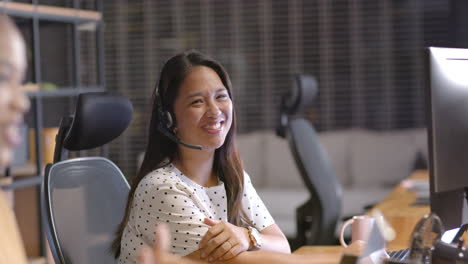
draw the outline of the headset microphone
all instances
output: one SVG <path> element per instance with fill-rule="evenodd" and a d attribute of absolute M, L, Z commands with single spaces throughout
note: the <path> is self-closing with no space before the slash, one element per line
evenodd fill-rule
<path fill-rule="evenodd" d="M 184 142 L 177 137 L 172 133 L 165 128 L 161 126 L 161 124 L 158 125 L 158 130 L 174 142 L 178 144 L 182 145 L 189 148 L 200 150 L 202 150 L 202 146 L 198 145 L 192 145 Z"/>

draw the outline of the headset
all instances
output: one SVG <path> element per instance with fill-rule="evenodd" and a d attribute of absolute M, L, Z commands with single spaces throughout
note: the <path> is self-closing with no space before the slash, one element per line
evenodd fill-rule
<path fill-rule="evenodd" d="M 159 121 L 157 125 L 157 130 L 174 142 L 189 148 L 200 150 L 202 150 L 202 146 L 189 144 L 184 142 L 180 139 L 173 133 L 174 123 L 173 118 L 170 112 L 165 110 L 163 105 L 162 96 L 158 86 L 156 89 L 155 93 L 157 108 L 157 115 Z"/>

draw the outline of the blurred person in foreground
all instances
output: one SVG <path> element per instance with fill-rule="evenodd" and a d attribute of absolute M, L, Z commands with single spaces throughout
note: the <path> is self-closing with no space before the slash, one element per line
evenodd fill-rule
<path fill-rule="evenodd" d="M 29 109 L 29 102 L 24 92 L 21 88 L 21 84 L 26 68 L 26 60 L 25 43 L 19 31 L 11 20 L 5 15 L 0 13 L 0 168 L 4 169 L 9 166 L 12 160 L 14 149 L 21 140 L 19 132 L 19 126 L 22 122 L 24 113 Z M 8 263 L 23 264 L 27 263 L 25 250 L 22 243 L 16 222 L 14 214 L 7 201 L 3 190 L 0 190 L 0 225 L 3 231 L 0 237 L 0 264 Z"/>
<path fill-rule="evenodd" d="M 19 132 L 19 126 L 23 121 L 23 115 L 29 108 L 29 102 L 24 92 L 21 88 L 21 83 L 23 79 L 26 68 L 26 58 L 24 41 L 16 27 L 7 16 L 0 14 L 0 167 L 4 168 L 10 164 L 16 145 L 20 143 L 21 139 Z"/>

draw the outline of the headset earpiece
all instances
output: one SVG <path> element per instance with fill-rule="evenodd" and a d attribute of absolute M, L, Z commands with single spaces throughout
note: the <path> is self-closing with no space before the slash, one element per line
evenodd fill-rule
<path fill-rule="evenodd" d="M 158 114 L 160 121 L 159 120 L 160 124 L 157 126 L 164 129 L 168 129 L 170 131 L 173 126 L 173 119 L 171 114 L 169 111 L 165 111 L 163 106 L 162 97 L 160 93 L 159 87 L 157 87 L 156 94 L 156 98 L 158 106 L 157 108 Z"/>
<path fill-rule="evenodd" d="M 202 147 L 198 145 L 194 145 L 188 144 L 179 139 L 172 130 L 174 125 L 174 120 L 170 112 L 168 111 L 164 111 L 164 109 L 161 95 L 158 86 L 156 92 L 157 113 L 159 121 L 157 125 L 157 130 L 163 134 L 171 140 L 177 144 L 179 144 L 189 148 L 195 149 L 202 150 Z"/>
<path fill-rule="evenodd" d="M 169 113 L 171 112 L 166 111 L 165 114 L 166 122 L 166 126 L 169 130 L 170 129 L 173 127 L 173 119 L 171 114 Z"/>

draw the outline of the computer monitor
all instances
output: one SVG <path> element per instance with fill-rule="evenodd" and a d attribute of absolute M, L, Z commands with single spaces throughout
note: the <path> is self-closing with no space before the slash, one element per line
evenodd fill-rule
<path fill-rule="evenodd" d="M 427 120 L 430 166 L 430 195 L 431 211 L 437 214 L 441 219 L 446 229 L 456 228 L 467 222 L 467 204 L 466 195 L 468 188 L 468 49 L 443 48 L 429 47 L 427 51 L 427 72 L 428 82 L 426 95 L 427 101 Z"/>

